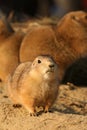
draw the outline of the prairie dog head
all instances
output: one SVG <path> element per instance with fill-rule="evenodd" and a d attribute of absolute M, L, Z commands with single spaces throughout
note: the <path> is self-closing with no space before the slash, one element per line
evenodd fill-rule
<path fill-rule="evenodd" d="M 37 56 L 33 62 L 32 61 L 31 69 L 31 73 L 35 74 L 35 75 L 39 76 L 39 75 L 45 79 L 53 79 L 57 78 L 58 72 L 58 67 L 56 63 L 53 59 L 52 57 L 48 56 L 38 56 L 38 58 Z"/>
<path fill-rule="evenodd" d="M 59 27 L 60 26 L 62 25 L 62 27 L 64 23 L 64 26 L 69 25 L 67 26 L 71 25 L 70 26 L 73 24 L 77 26 L 77 27 L 82 26 L 86 26 L 87 28 L 87 13 L 83 11 L 72 11 L 74 12 L 67 13 L 58 23 Z"/>

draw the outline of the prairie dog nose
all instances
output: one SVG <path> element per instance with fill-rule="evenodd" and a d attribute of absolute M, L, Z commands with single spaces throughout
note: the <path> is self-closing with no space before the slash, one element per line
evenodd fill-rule
<path fill-rule="evenodd" d="M 54 68 L 54 64 L 50 64 L 49 66 L 50 68 Z"/>

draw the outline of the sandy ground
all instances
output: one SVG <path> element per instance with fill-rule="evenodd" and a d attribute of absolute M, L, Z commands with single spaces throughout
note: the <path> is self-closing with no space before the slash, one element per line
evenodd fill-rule
<path fill-rule="evenodd" d="M 1 85 L 0 90 L 0 130 L 87 130 L 87 88 L 85 87 L 77 87 L 70 84 L 71 85 L 60 85 L 59 94 L 58 98 L 52 109 L 52 112 L 47 113 L 43 113 L 40 115 L 36 117 L 29 116 L 29 115 L 28 111 L 24 108 L 22 107 L 18 108 L 14 108 L 12 104 L 12 103 L 7 95 L 5 88 L 4 90 L 4 85 Z"/>

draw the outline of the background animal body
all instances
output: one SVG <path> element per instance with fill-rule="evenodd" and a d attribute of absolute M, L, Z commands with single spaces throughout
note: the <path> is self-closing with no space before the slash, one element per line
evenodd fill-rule
<path fill-rule="evenodd" d="M 86 13 L 82 11 L 77 11 L 75 12 L 71 12 L 67 14 L 61 19 L 59 21 L 57 25 L 52 26 L 38 26 L 38 27 L 33 29 L 31 32 L 27 33 L 27 34 L 23 40 L 23 41 L 20 48 L 20 61 L 23 62 L 28 60 L 32 60 L 36 57 L 35 56 L 42 54 L 49 54 L 53 56 L 56 61 L 59 65 L 60 70 L 59 71 L 59 75 L 60 81 L 61 81 L 66 70 L 73 62 L 79 58 L 84 56 L 87 55 L 87 18 L 87 13 Z"/>
<path fill-rule="evenodd" d="M 23 40 L 24 34 L 21 32 L 15 32 L 9 23 L 5 18 L 3 15 L 0 20 L 0 77 L 1 81 L 5 81 L 10 73 L 13 71 L 18 64 L 19 62 L 19 49 L 21 44 L 22 38 Z"/>

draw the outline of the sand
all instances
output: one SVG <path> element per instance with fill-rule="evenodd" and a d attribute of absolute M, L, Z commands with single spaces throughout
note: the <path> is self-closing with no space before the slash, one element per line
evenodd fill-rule
<path fill-rule="evenodd" d="M 7 92 L 5 88 L 5 85 L 1 85 L 0 88 L 0 126 L 0 130 L 87 130 L 87 88 L 85 87 L 76 87 L 71 84 L 69 85 L 60 85 L 59 88 L 59 94 L 58 98 L 56 102 L 53 106 L 51 110 L 52 112 L 47 113 L 43 113 L 36 117 L 32 116 L 30 116 L 28 112 L 25 108 L 21 107 L 13 107 L 13 105 L 8 96 Z"/>

